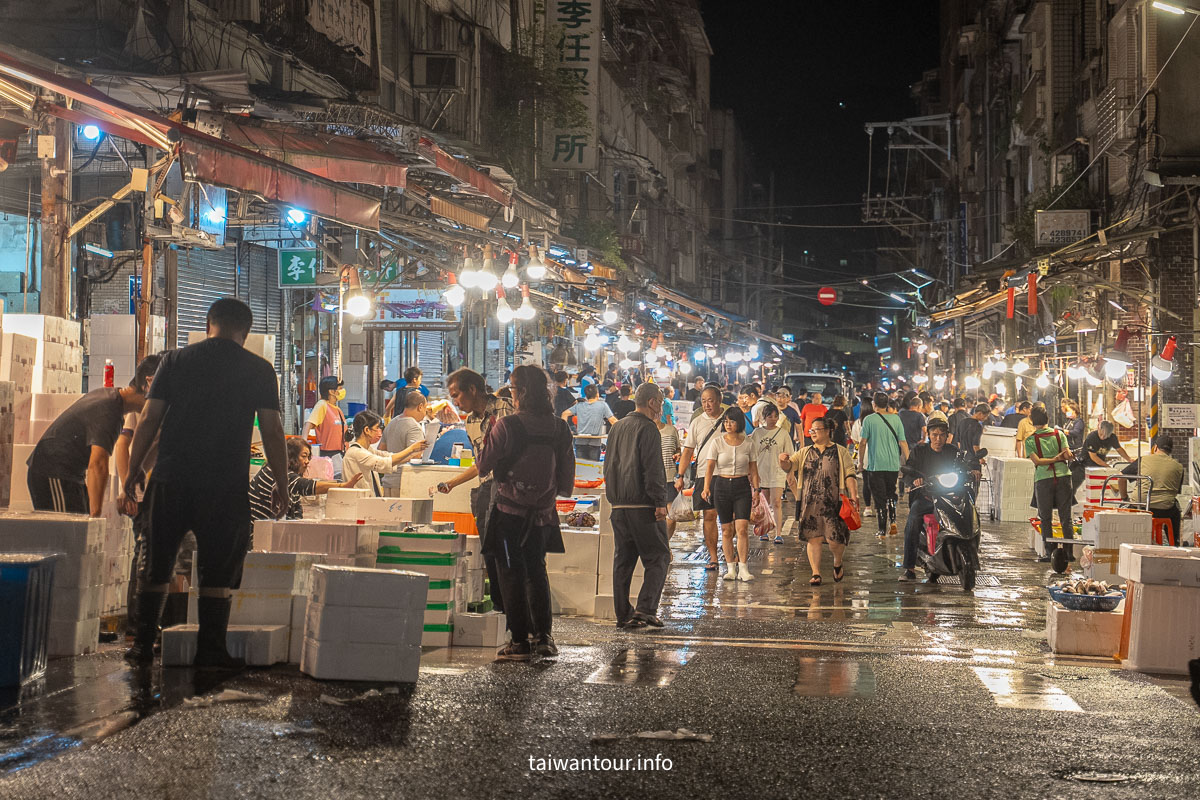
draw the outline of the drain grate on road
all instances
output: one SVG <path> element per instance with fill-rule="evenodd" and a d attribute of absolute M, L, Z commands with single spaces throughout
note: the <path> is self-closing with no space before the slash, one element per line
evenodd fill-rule
<path fill-rule="evenodd" d="M 976 575 L 976 587 L 999 587 L 1001 584 L 997 576 L 991 575 Z M 952 576 L 939 576 L 937 581 L 938 585 L 957 586 L 961 586 L 961 580 L 959 576 L 956 575 Z"/>

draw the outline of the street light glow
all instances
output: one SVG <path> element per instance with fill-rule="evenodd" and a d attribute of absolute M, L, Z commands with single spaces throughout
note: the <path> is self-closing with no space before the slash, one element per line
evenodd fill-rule
<path fill-rule="evenodd" d="M 1151 4 L 1153 8 L 1162 11 L 1181 16 L 1189 12 L 1195 14 L 1200 13 L 1192 9 L 1156 0 Z"/>

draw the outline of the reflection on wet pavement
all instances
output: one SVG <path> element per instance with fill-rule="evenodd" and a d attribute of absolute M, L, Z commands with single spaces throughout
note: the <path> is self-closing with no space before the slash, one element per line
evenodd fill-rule
<path fill-rule="evenodd" d="M 808 657 L 802 657 L 799 661 L 799 673 L 793 689 L 794 693 L 802 696 L 823 697 L 872 697 L 875 693 L 876 685 L 875 674 L 870 664 L 862 661 L 838 660 Z"/>
<path fill-rule="evenodd" d="M 684 649 L 676 650 L 626 649 L 620 651 L 610 663 L 599 668 L 588 677 L 585 682 L 591 684 L 667 686 L 673 681 L 682 667 L 687 664 L 692 655 L 690 650 Z"/>
<path fill-rule="evenodd" d="M 1082 708 L 1067 694 L 1040 674 L 1008 669 L 976 667 L 972 669 L 991 694 L 997 706 L 1009 708 L 1050 711 L 1082 712 Z"/>

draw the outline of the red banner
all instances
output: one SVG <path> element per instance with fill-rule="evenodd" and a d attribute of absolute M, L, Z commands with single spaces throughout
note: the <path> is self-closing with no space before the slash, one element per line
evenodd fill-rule
<path fill-rule="evenodd" d="M 1009 287 L 1007 290 L 1006 317 L 1008 319 L 1013 319 L 1015 314 L 1015 288 Z"/>

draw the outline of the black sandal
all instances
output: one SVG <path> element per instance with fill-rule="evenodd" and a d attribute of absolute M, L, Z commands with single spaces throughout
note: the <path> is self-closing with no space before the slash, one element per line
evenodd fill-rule
<path fill-rule="evenodd" d="M 704 571 L 714 571 L 718 569 L 718 564 L 715 562 L 708 562 L 704 567 Z"/>
<path fill-rule="evenodd" d="M 834 573 L 834 582 L 841 582 L 844 577 L 844 565 L 836 565 L 833 567 Z"/>
<path fill-rule="evenodd" d="M 809 585 L 812 586 L 820 586 L 822 583 L 822 579 L 820 574 L 814 574 L 810 580 Z"/>

